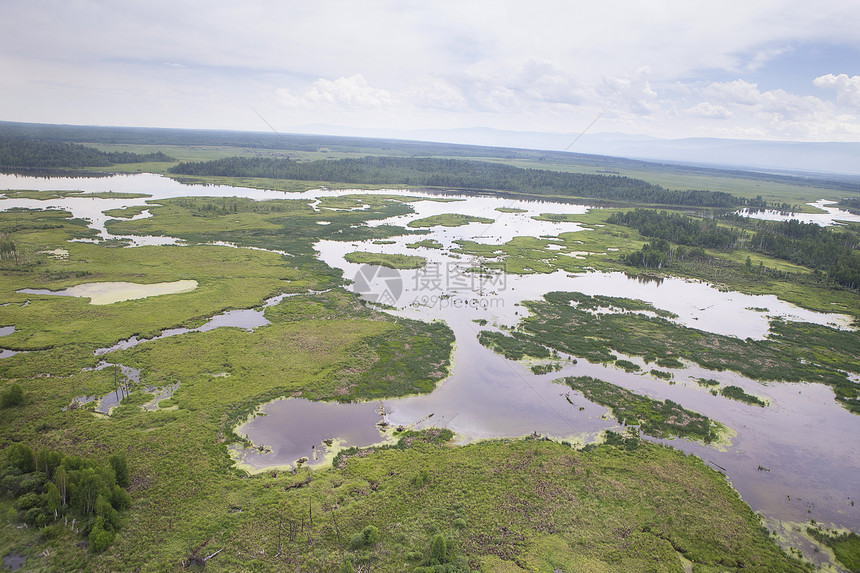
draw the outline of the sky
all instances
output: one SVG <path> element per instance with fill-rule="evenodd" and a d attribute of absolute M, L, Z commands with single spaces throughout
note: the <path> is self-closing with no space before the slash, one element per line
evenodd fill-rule
<path fill-rule="evenodd" d="M 855 0 L 729 0 L 703 2 L 696 0 L 603 1 L 561 0 L 354 1 L 193 1 L 3 0 L 0 22 L 0 120 L 47 123 L 198 128 L 293 132 L 337 125 L 328 132 L 357 130 L 439 130 L 472 128 L 557 133 L 622 133 L 668 138 L 713 137 L 787 141 L 860 141 L 860 3 Z"/>

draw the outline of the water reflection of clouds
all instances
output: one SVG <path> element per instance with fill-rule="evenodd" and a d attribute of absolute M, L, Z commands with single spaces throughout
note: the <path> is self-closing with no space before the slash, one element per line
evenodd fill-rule
<path fill-rule="evenodd" d="M 790 213 L 773 210 L 756 210 L 744 209 L 738 212 L 743 216 L 758 219 L 776 221 L 780 221 L 797 220 L 806 223 L 814 223 L 823 226 L 837 225 L 841 222 L 860 222 L 860 215 L 831 206 L 837 202 L 824 199 L 807 204 L 824 211 L 824 213 Z"/>
<path fill-rule="evenodd" d="M 540 299 L 548 291 L 574 291 L 590 295 L 601 295 L 639 299 L 677 315 L 676 322 L 695 329 L 741 338 L 764 339 L 769 331 L 771 317 L 776 317 L 850 329 L 853 319 L 846 315 L 821 313 L 804 309 L 780 300 L 775 295 L 749 295 L 731 291 L 722 291 L 706 283 L 671 277 L 658 278 L 620 273 L 591 272 L 572 275 L 560 270 L 549 274 L 507 275 L 501 288 L 479 287 L 471 283 L 456 289 L 449 281 L 439 280 L 434 283 L 424 280 L 425 269 L 399 271 L 405 288 L 396 305 L 402 309 L 414 302 L 419 303 L 431 297 L 439 298 L 456 294 L 482 297 L 491 296 L 503 299 L 503 304 L 493 305 L 494 320 L 512 326 L 527 313 L 525 307 L 520 306 L 524 301 Z M 393 244 L 375 245 L 372 241 L 348 243 L 332 241 L 319 241 L 315 246 L 322 260 L 331 266 L 342 269 L 345 277 L 354 277 L 359 271 L 361 265 L 345 262 L 344 254 L 357 250 L 384 253 L 406 253 L 426 257 L 429 266 L 443 268 L 481 265 L 479 260 L 453 258 L 449 252 L 437 249 L 409 249 L 405 246 L 415 239 L 411 237 L 400 237 Z M 442 235 L 434 231 L 428 237 L 441 241 Z M 381 284 L 370 284 L 370 290 L 385 286 Z M 429 315 L 422 319 L 431 320 L 437 317 Z M 761 308 L 767 309 L 767 313 L 757 312 Z"/>

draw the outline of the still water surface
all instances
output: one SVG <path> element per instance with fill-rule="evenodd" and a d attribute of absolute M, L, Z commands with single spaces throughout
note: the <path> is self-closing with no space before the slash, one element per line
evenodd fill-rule
<path fill-rule="evenodd" d="M 475 263 L 450 255 L 459 238 L 500 245 L 515 236 L 552 236 L 581 229 L 579 224 L 534 221 L 535 214 L 586 212 L 586 206 L 485 197 L 461 197 L 457 203 L 415 202 L 416 213 L 384 221 L 400 225 L 434 214 L 453 212 L 493 218 L 494 224 L 472 224 L 455 228 L 432 228 L 430 236 L 396 238 L 394 244 L 318 242 L 319 257 L 362 285 L 358 292 L 371 299 L 387 294 L 395 315 L 424 320 L 444 320 L 456 334 L 452 373 L 432 394 L 383 401 L 388 423 L 411 427 L 444 426 L 454 430 L 460 443 L 489 438 L 539 434 L 581 442 L 592 441 L 603 430 L 618 427 L 606 410 L 552 381 L 562 376 L 592 375 L 657 399 L 670 399 L 719 421 L 736 431 L 729 446 L 721 449 L 683 440 L 667 441 L 676 448 L 697 455 L 726 474 L 743 497 L 754 509 L 773 519 L 796 521 L 815 520 L 857 530 L 860 526 L 860 514 L 851 502 L 860 494 L 860 459 L 854 446 L 860 433 L 860 418 L 839 407 L 827 385 L 760 383 L 730 372 L 711 372 L 694 365 L 675 371 L 674 385 L 641 373 L 631 373 L 562 355 L 563 370 L 545 375 L 534 375 L 525 365 L 504 359 L 477 343 L 478 319 L 488 320 L 487 328 L 515 325 L 526 313 L 520 302 L 539 298 L 548 291 L 565 290 L 641 299 L 678 315 L 677 322 L 694 328 L 744 338 L 762 339 L 768 332 L 768 317 L 777 316 L 849 329 L 848 317 L 804 310 L 769 296 L 754 296 L 720 291 L 704 283 L 675 279 L 647 282 L 614 273 L 532 275 L 528 276 L 496 275 L 479 282 L 458 268 Z M 340 445 L 365 445 L 387 439 L 377 428 L 379 404 L 320 404 L 298 399 L 281 399 L 263 406 L 263 414 L 238 429 L 271 452 L 243 451 L 244 463 L 257 468 L 290 465 L 303 456 L 322 465 L 326 438 Z M 149 193 L 152 199 L 183 196 L 243 196 L 258 200 L 281 198 L 312 200 L 356 191 L 317 190 L 296 194 L 221 186 L 187 186 L 157 175 L 146 174 L 95 179 L 44 179 L 0 175 L 0 189 L 84 190 Z M 102 238 L 111 238 L 104 228 L 105 209 L 146 204 L 147 199 L 107 199 L 71 198 L 50 201 L 0 200 L 0 210 L 13 207 L 69 209 L 76 217 L 89 219 Z M 377 268 L 347 263 L 342 255 L 353 250 L 380 251 L 426 256 L 431 265 L 422 270 L 382 273 Z M 694 378 L 712 378 L 768 399 L 765 409 L 714 396 L 694 382 Z M 259 311 L 241 311 L 252 314 L 212 319 L 210 327 L 238 325 L 235 319 L 247 328 L 265 328 L 266 322 Z M 406 249 L 406 244 L 426 237 L 439 241 L 444 249 Z M 522 208 L 526 213 L 498 213 L 497 207 Z M 428 268 L 439 272 L 438 280 L 427 281 Z M 132 237 L 133 244 L 145 244 L 155 238 Z M 119 342 L 117 348 L 144 342 L 135 340 Z M 645 367 L 641 359 L 627 357 Z M 376 193 L 400 193 L 387 189 Z"/>
<path fill-rule="evenodd" d="M 836 404 L 831 388 L 815 384 L 763 384 L 731 372 L 713 372 L 689 363 L 684 370 L 675 370 L 674 385 L 643 373 L 627 373 L 617 367 L 567 360 L 561 372 L 535 376 L 525 365 L 505 359 L 477 343 L 478 319 L 488 320 L 488 325 L 514 325 L 527 312 L 518 302 L 538 298 L 549 290 L 574 290 L 643 299 L 680 314 L 693 296 L 695 310 L 677 320 L 704 329 L 723 333 L 731 324 L 744 337 L 762 337 L 767 331 L 766 315 L 800 311 L 774 299 L 721 292 L 701 283 L 681 281 L 641 282 L 619 273 L 506 276 L 506 284 L 489 297 L 483 288 L 448 290 L 445 297 L 425 294 L 412 282 L 411 271 L 401 271 L 404 287 L 394 314 L 410 318 L 444 320 L 454 331 L 457 340 L 451 375 L 432 394 L 383 401 L 389 423 L 408 427 L 443 426 L 455 431 L 461 443 L 488 438 L 539 434 L 578 442 L 591 441 L 604 429 L 619 428 L 606 409 L 552 381 L 563 376 L 594 376 L 659 400 L 670 399 L 721 422 L 736 432 L 728 447 L 719 448 L 679 439 L 666 441 L 675 447 L 697 455 L 727 474 L 746 502 L 769 517 L 791 521 L 819 520 L 857 529 L 860 519 L 851 502 L 860 490 L 860 463 L 854 447 L 860 431 L 860 418 Z M 308 457 L 313 443 L 319 448 L 317 436 L 305 437 L 302 424 L 291 425 L 281 409 L 295 400 L 283 399 L 262 408 L 266 414 L 248 423 L 239 430 L 272 449 L 273 454 L 246 453 L 244 463 L 260 468 L 283 463 L 284 459 Z M 771 402 L 767 408 L 760 408 L 713 395 L 694 381 L 698 378 L 709 378 L 738 386 Z M 345 262 L 341 255 L 355 246 L 324 242 L 318 244 L 322 260 L 345 271 L 347 277 L 359 275 L 362 266 Z M 374 409 L 362 403 L 362 423 L 368 429 L 381 419 Z M 380 290 L 388 287 L 384 277 L 370 284 Z M 638 358 L 627 357 L 647 371 L 651 368 Z M 385 437 L 378 432 L 364 441 L 380 441 Z M 745 309 L 749 306 L 769 308 L 767 313 Z"/>
<path fill-rule="evenodd" d="M 739 212 L 741 215 L 753 218 L 776 221 L 798 220 L 805 223 L 814 223 L 824 226 L 836 225 L 845 222 L 860 222 L 860 215 L 832 206 L 837 202 L 823 199 L 807 204 L 824 212 L 822 213 L 793 213 L 774 210 L 756 210 L 744 209 Z"/>

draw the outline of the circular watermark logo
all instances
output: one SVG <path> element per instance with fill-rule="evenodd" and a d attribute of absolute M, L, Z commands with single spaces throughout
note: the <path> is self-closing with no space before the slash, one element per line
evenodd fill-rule
<path fill-rule="evenodd" d="M 353 290 L 371 303 L 383 304 L 395 306 L 403 291 L 403 281 L 399 272 L 395 269 L 373 265 L 361 265 L 354 278 Z"/>

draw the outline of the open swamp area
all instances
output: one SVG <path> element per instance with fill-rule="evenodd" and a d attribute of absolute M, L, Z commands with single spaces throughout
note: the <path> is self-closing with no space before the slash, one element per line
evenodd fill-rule
<path fill-rule="evenodd" d="M 847 213 L 825 201 L 857 190 L 756 180 L 771 202 L 803 204 L 810 227 L 780 227 L 780 210 L 669 205 L 596 197 L 603 162 L 546 158 L 555 171 L 592 176 L 581 197 L 402 183 L 398 176 L 429 164 L 357 164 L 385 176 L 371 185 L 336 179 L 266 178 L 217 170 L 259 167 L 239 162 L 213 164 L 211 175 L 166 174 L 176 165 L 241 157 L 246 147 L 139 143 L 96 145 L 100 150 L 166 154 L 95 177 L 0 175 L 0 465 L 0 549 L 6 566 L 23 565 L 22 570 L 213 571 L 856 571 L 860 565 L 860 454 L 860 299 L 852 274 L 857 228 Z M 641 196 L 685 203 L 669 183 L 693 180 L 704 189 L 711 172 L 660 173 L 652 166 L 618 164 L 643 178 Z M 301 162 L 383 155 L 354 142 L 348 147 L 295 151 Z M 538 161 L 531 156 L 491 158 L 469 149 L 480 160 L 522 169 Z M 829 259 L 806 247 L 814 240 L 847 248 Z M 742 198 L 750 175 L 716 181 Z M 677 213 L 649 226 L 635 208 Z M 327 164 L 307 175 L 336 176 L 343 164 Z M 433 151 L 440 161 L 459 156 L 451 146 Z M 536 175 L 512 170 L 512 180 Z"/>

